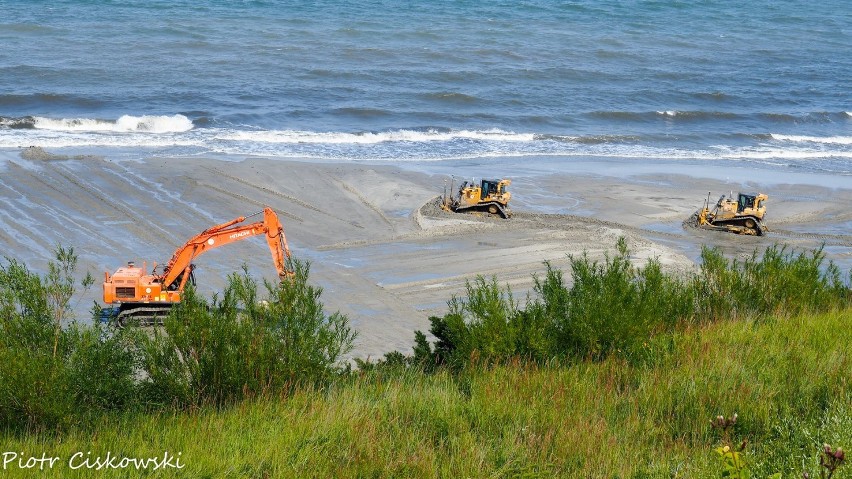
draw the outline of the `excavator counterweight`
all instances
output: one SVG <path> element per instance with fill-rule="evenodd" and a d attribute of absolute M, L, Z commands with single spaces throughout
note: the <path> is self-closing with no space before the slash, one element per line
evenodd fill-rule
<path fill-rule="evenodd" d="M 176 250 L 160 274 L 156 273 L 156 263 L 149 274 L 145 262 L 141 268 L 130 262 L 124 267 L 120 267 L 111 276 L 107 271 L 103 285 L 103 297 L 106 304 L 118 306 L 114 318 L 120 326 L 132 320 L 144 325 L 157 324 L 168 313 L 172 305 L 180 302 L 187 282 L 194 281 L 194 259 L 212 249 L 255 236 L 265 235 L 279 278 L 283 280 L 293 274 L 287 264 L 290 254 L 283 228 L 276 213 L 268 206 L 261 211 L 247 217 L 242 217 L 211 227 L 192 238 Z M 263 213 L 263 221 L 243 225 L 247 218 Z"/>

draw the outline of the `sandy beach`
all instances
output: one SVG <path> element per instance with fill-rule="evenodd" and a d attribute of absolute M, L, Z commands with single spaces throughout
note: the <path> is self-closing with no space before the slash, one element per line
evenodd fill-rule
<path fill-rule="evenodd" d="M 0 153 L 0 254 L 26 262 L 35 270 L 44 271 L 55 244 L 73 246 L 80 257 L 80 273 L 90 270 L 98 280 L 127 261 L 164 263 L 186 239 L 211 226 L 271 206 L 281 217 L 294 256 L 312 262 L 311 280 L 323 287 L 326 310 L 347 313 L 359 335 L 352 356 L 376 358 L 391 350 L 410 352 L 414 330 L 428 330 L 428 316 L 444 313 L 448 298 L 464 293 L 465 283 L 480 274 L 511 286 L 515 300 L 524 301 L 545 261 L 566 269 L 569 255 L 585 253 L 601 259 L 621 235 L 627 239 L 637 263 L 656 256 L 666 267 L 685 272 L 694 267 L 702 245 L 718 246 L 730 255 L 743 257 L 774 242 L 804 249 L 825 245 L 826 254 L 848 274 L 852 258 L 852 189 L 828 180 L 786 182 L 770 175 L 730 179 L 731 172 L 664 168 L 603 168 L 597 171 L 538 172 L 534 164 L 512 169 L 510 161 L 397 165 L 361 162 L 320 163 L 258 158 L 219 159 L 213 158 L 151 159 L 140 161 L 117 161 L 97 156 L 66 157 L 39 150 Z M 768 237 L 747 237 L 684 228 L 681 223 L 701 205 L 710 190 L 713 202 L 721 193 L 760 190 L 769 195 L 767 222 L 772 231 Z M 509 220 L 445 213 L 433 207 L 432 200 L 441 194 L 450 174 L 465 176 L 506 176 L 512 178 L 514 217 Z M 273 279 L 276 275 L 263 240 L 255 238 L 210 252 L 196 261 L 199 289 L 208 296 L 221 289 L 228 274 L 246 264 L 255 277 Z M 76 305 L 77 316 L 85 320 L 85 310 L 100 297 L 100 282 Z"/>

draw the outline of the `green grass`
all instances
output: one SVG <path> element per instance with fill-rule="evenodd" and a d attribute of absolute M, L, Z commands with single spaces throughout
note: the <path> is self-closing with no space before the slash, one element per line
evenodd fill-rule
<path fill-rule="evenodd" d="M 717 415 L 740 415 L 733 440 L 749 439 L 745 455 L 756 478 L 780 471 L 784 477 L 800 477 L 805 468 L 818 478 L 818 448 L 824 443 L 852 446 L 852 309 L 838 312 L 773 319 L 723 321 L 696 325 L 656 336 L 644 346 L 653 352 L 653 361 L 635 362 L 613 353 L 600 360 L 540 363 L 508 360 L 492 367 L 471 367 L 453 375 L 445 370 L 429 375 L 414 369 L 388 369 L 342 377 L 324 387 L 300 387 L 287 396 L 246 400 L 225 408 L 204 407 L 187 412 L 107 413 L 91 427 L 76 427 L 59 433 L 9 434 L 3 437 L 3 450 L 57 456 L 62 459 L 41 477 L 138 477 L 138 471 L 70 471 L 65 462 L 75 451 L 142 457 L 180 453 L 183 477 L 718 477 L 721 471 L 712 449 L 720 440 L 708 421 Z M 6 471 L 10 477 L 36 475 L 12 469 Z M 838 471 L 834 478 L 851 477 L 849 466 Z M 154 477 L 171 477 L 175 470 L 149 473 Z"/>

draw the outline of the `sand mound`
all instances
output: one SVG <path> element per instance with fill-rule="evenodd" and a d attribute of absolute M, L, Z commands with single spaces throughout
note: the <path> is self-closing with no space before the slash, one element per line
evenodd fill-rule
<path fill-rule="evenodd" d="M 40 147 L 34 146 L 30 146 L 30 147 L 23 149 L 20 155 L 23 159 L 34 161 L 47 161 L 68 160 L 70 156 L 64 155 L 58 155 L 51 153 Z"/>
<path fill-rule="evenodd" d="M 103 160 L 104 156 L 92 155 L 76 155 L 72 156 L 66 155 L 60 155 L 48 152 L 48 151 L 41 147 L 35 146 L 30 146 L 21 151 L 20 155 L 23 159 L 33 161 L 52 161 L 75 160 Z"/>

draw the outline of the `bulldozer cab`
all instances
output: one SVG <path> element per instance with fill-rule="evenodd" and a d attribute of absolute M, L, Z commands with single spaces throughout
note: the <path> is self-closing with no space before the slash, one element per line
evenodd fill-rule
<path fill-rule="evenodd" d="M 485 180 L 483 179 L 481 183 L 481 191 L 480 198 L 483 199 L 487 198 L 492 194 L 496 195 L 500 195 L 500 182 L 497 180 Z"/>
<path fill-rule="evenodd" d="M 737 212 L 739 213 L 743 212 L 746 208 L 755 208 L 755 196 L 740 193 L 738 196 L 738 207 Z"/>
<path fill-rule="evenodd" d="M 761 210 L 763 201 L 768 198 L 763 194 L 751 195 L 740 193 L 738 196 L 737 209 L 737 213 L 757 214 L 757 215 L 761 216 Z"/>
<path fill-rule="evenodd" d="M 486 211 L 490 214 L 508 218 L 512 214 L 508 206 L 511 195 L 507 190 L 507 186 L 511 184 L 511 179 L 483 179 L 478 183 L 474 181 L 463 181 L 460 185 L 456 197 L 445 196 L 441 206 L 444 210 L 457 212 L 466 211 Z"/>

